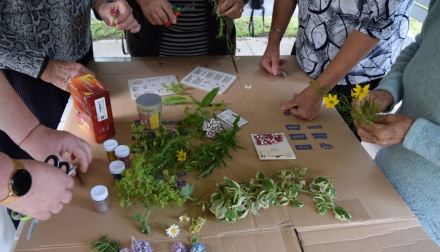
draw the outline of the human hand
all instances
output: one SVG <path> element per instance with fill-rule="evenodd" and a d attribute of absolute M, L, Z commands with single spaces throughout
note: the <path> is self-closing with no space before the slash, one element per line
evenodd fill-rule
<path fill-rule="evenodd" d="M 260 61 L 260 66 L 265 69 L 270 73 L 274 75 L 278 75 L 282 73 L 284 69 L 287 65 L 288 61 L 283 59 L 280 59 L 279 46 L 269 45 L 268 43 L 268 45 L 263 56 Z"/>
<path fill-rule="evenodd" d="M 225 16 L 232 19 L 237 19 L 241 17 L 244 10 L 244 2 L 241 0 L 219 0 L 218 5 L 217 11 L 221 16 Z"/>
<path fill-rule="evenodd" d="M 72 198 L 72 194 L 69 190 L 73 188 L 74 183 L 73 179 L 60 170 L 51 165 L 42 162 L 31 160 L 19 160 L 30 173 L 32 178 L 32 185 L 28 193 L 9 205 L 6 206 L 14 211 L 31 217 L 43 220 L 49 219 L 52 215 L 60 212 L 64 206 L 66 204 L 70 202 Z"/>
<path fill-rule="evenodd" d="M 92 160 L 91 147 L 87 142 L 66 131 L 53 130 L 42 125 L 37 125 L 20 145 L 21 148 L 29 153 L 34 159 L 43 161 L 50 155 L 57 155 L 61 161 L 68 161 L 62 156 L 66 153 L 69 153 L 71 160 L 78 160 L 81 172 L 87 172 L 88 167 Z"/>
<path fill-rule="evenodd" d="M 403 142 L 404 138 L 412 124 L 414 123 L 414 120 L 408 117 L 402 115 L 390 114 L 381 116 L 377 119 L 369 123 L 368 125 L 357 120 L 356 119 L 354 123 L 357 129 L 357 132 L 363 141 L 376 144 L 380 146 L 388 146 L 398 144 Z"/>
<path fill-rule="evenodd" d="M 153 25 L 166 25 L 170 20 L 172 24 L 176 24 L 177 19 L 173 11 L 173 6 L 166 0 L 137 0 L 138 4 L 140 5 L 143 12 L 149 23 Z"/>
<path fill-rule="evenodd" d="M 130 30 L 131 33 L 136 33 L 140 31 L 141 26 L 134 17 L 132 13 L 132 9 L 129 5 L 125 0 L 119 0 L 115 2 L 97 1 L 95 3 L 95 9 L 103 21 L 109 26 L 114 26 L 118 30 Z M 115 16 L 111 11 L 116 10 L 118 14 Z"/>
<path fill-rule="evenodd" d="M 376 111 L 374 112 L 379 113 L 385 111 L 388 107 L 392 105 L 394 101 L 393 96 L 389 92 L 385 90 L 377 89 L 378 90 L 373 90 L 368 92 L 368 93 L 363 100 L 368 100 L 373 104 L 377 105 L 378 106 Z M 358 110 L 360 103 L 359 99 L 354 99 L 352 103 L 352 107 L 354 110 Z"/>
<path fill-rule="evenodd" d="M 298 94 L 294 92 L 293 99 L 284 104 L 279 108 L 282 110 L 289 110 L 294 115 L 307 120 L 312 120 L 316 118 L 321 114 L 321 110 L 323 99 L 321 93 L 312 85 L 311 85 Z"/>
<path fill-rule="evenodd" d="M 95 76 L 93 72 L 83 65 L 72 61 L 67 61 L 49 60 L 49 61 L 40 78 L 44 81 L 51 83 L 59 88 L 68 92 L 70 92 L 70 80 L 74 78 L 88 74 Z"/>

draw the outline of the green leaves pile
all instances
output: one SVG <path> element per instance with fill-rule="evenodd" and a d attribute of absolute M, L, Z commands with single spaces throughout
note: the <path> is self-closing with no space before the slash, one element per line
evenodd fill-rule
<path fill-rule="evenodd" d="M 190 101 L 193 107 L 186 106 L 185 111 L 186 116 L 177 127 L 170 131 L 164 127 L 160 128 L 158 132 L 146 131 L 143 124 L 132 124 L 133 135 L 138 141 L 130 146 L 130 150 L 135 154 L 131 163 L 131 168 L 124 171 L 122 180 L 116 181 L 115 190 L 121 206 L 132 207 L 134 201 L 141 203 L 145 210 L 143 214 L 136 213 L 135 220 L 141 223 L 140 229 L 142 233 L 151 233 L 151 229 L 148 223 L 148 217 L 155 207 L 181 206 L 189 197 L 193 190 L 193 186 L 188 184 L 180 189 L 178 185 L 180 176 L 190 172 L 199 172 L 198 178 L 206 176 L 212 172 L 214 168 L 221 168 L 222 165 L 226 166 L 224 160 L 226 156 L 231 157 L 228 150 L 240 148 L 236 134 L 240 129 L 237 125 L 239 118 L 235 121 L 231 131 L 224 128 L 222 132 L 216 134 L 216 138 L 212 139 L 205 138 L 205 132 L 202 128 L 204 122 L 216 117 L 212 108 L 224 107 L 224 102 L 213 103 L 213 101 L 218 92 L 219 88 L 215 88 L 210 92 L 199 102 L 190 97 L 175 97 L 167 98 L 164 102 L 176 103 Z M 180 154 L 180 162 L 177 157 L 178 152 L 185 154 L 183 161 Z"/>
<path fill-rule="evenodd" d="M 239 219 L 245 218 L 249 212 L 255 215 L 259 215 L 259 210 L 271 206 L 285 206 L 290 204 L 294 207 L 302 207 L 304 203 L 298 202 L 297 197 L 298 193 L 305 193 L 311 195 L 316 203 L 318 213 L 325 214 L 329 208 L 333 211 L 336 218 L 342 221 L 351 220 L 350 214 L 342 208 L 334 205 L 333 200 L 336 198 L 332 180 L 329 178 L 320 176 L 313 179 L 309 186 L 310 190 L 305 189 L 306 184 L 304 178 L 307 168 L 296 167 L 292 170 L 286 170 L 273 173 L 270 178 L 265 178 L 261 172 L 257 173 L 256 178 L 246 183 L 239 183 L 225 177 L 224 183 L 218 184 L 215 193 L 212 194 L 210 203 L 203 203 L 202 207 L 209 205 L 209 210 L 216 215 L 219 220 L 233 223 Z"/>

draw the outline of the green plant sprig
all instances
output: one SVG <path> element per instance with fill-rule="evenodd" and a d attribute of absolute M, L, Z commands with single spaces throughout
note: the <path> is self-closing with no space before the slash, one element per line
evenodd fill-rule
<path fill-rule="evenodd" d="M 236 49 L 233 43 L 228 35 L 230 27 L 232 26 L 229 24 L 229 18 L 225 16 L 222 16 L 219 12 L 218 4 L 219 0 L 210 0 L 211 5 L 213 6 L 213 10 L 212 14 L 215 16 L 219 23 L 218 33 L 216 37 L 216 39 L 222 39 L 226 40 L 227 46 L 232 55 L 235 55 Z"/>
<path fill-rule="evenodd" d="M 319 214 L 325 214 L 328 209 L 332 209 L 336 218 L 340 220 L 350 220 L 351 216 L 342 208 L 334 205 L 333 201 L 336 197 L 332 179 L 325 177 L 319 176 L 313 179 L 309 184 L 310 190 L 304 189 L 306 183 L 304 178 L 307 168 L 299 167 L 294 167 L 294 170 L 287 170 L 274 173 L 269 178 L 265 178 L 261 172 L 258 172 L 255 179 L 251 179 L 249 183 L 241 184 L 225 177 L 223 183 L 219 183 L 215 191 L 211 196 L 211 201 L 203 203 L 209 206 L 209 210 L 216 215 L 216 219 L 232 223 L 239 219 L 245 218 L 249 212 L 255 215 L 259 215 L 258 211 L 262 208 L 266 208 L 277 205 L 281 206 L 285 206 L 290 204 L 294 207 L 302 207 L 303 203 L 297 200 L 298 193 L 304 193 L 311 195 L 316 204 L 317 209 Z"/>
<path fill-rule="evenodd" d="M 120 242 L 116 240 L 111 239 L 108 235 L 106 235 L 102 237 L 97 241 L 95 241 L 91 243 L 91 247 L 93 248 L 92 252 L 119 252 L 120 248 Z"/>
<path fill-rule="evenodd" d="M 178 80 L 176 84 L 176 82 L 171 82 L 170 86 L 164 83 L 163 85 L 162 83 L 162 87 L 164 87 L 166 91 L 171 91 L 176 94 L 183 94 L 185 90 L 184 89 L 184 84 L 179 81 Z"/>

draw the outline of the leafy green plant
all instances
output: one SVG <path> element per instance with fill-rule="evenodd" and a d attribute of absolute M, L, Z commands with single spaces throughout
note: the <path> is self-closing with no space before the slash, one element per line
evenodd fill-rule
<path fill-rule="evenodd" d="M 180 121 L 180 125 L 169 131 L 164 127 L 160 127 L 158 131 L 146 131 L 142 123 L 132 125 L 132 132 L 137 142 L 130 145 L 130 150 L 135 154 L 130 169 L 126 169 L 122 174 L 123 178 L 116 183 L 114 188 L 121 206 L 132 207 L 134 202 L 141 203 L 144 209 L 142 214 L 136 213 L 133 218 L 140 223 L 140 232 L 151 234 L 151 229 L 148 223 L 148 218 L 155 207 L 181 206 L 187 199 L 194 200 L 189 197 L 194 189 L 194 185 L 184 184 L 178 178 L 189 172 L 199 172 L 198 179 L 211 173 L 214 168 L 226 165 L 224 161 L 225 156 L 231 157 L 228 150 L 240 148 L 236 134 L 240 129 L 237 125 L 239 118 L 237 118 L 231 130 L 226 130 L 223 126 L 223 131 L 216 134 L 216 138 L 210 139 L 204 137 L 203 123 L 215 116 L 213 109 L 224 106 L 224 101 L 218 102 L 213 101 L 218 92 L 219 88 L 215 88 L 204 97 L 200 102 L 196 101 L 190 96 L 169 98 L 171 100 L 182 102 L 188 101 L 192 102 L 192 107 L 186 106 L 185 111 L 186 117 Z"/>
<path fill-rule="evenodd" d="M 330 208 L 337 219 L 343 221 L 352 219 L 350 214 L 342 208 L 334 205 L 333 201 L 336 197 L 332 179 L 321 176 L 314 178 L 309 185 L 309 190 L 305 189 L 306 182 L 305 175 L 307 168 L 299 167 L 294 167 L 294 169 L 281 171 L 271 174 L 269 178 L 264 177 L 263 173 L 258 172 L 255 179 L 251 179 L 250 182 L 237 182 L 225 177 L 223 183 L 218 184 L 216 190 L 211 196 L 211 202 L 199 202 L 203 209 L 208 205 L 210 211 L 215 214 L 216 218 L 220 220 L 233 223 L 240 219 L 245 218 L 249 212 L 255 215 L 259 215 L 259 210 L 271 206 L 285 206 L 290 204 L 294 207 L 302 207 L 303 203 L 298 201 L 297 196 L 300 193 L 311 195 L 316 203 L 318 213 L 325 214 Z"/>
<path fill-rule="evenodd" d="M 111 239 L 108 235 L 106 235 L 102 237 L 97 241 L 95 241 L 91 243 L 91 247 L 93 248 L 92 252 L 119 252 L 120 246 L 120 242 L 116 240 Z"/>

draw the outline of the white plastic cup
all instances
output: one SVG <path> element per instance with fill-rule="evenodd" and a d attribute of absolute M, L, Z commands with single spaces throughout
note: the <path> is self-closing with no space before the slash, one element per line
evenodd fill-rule
<path fill-rule="evenodd" d="M 107 153 L 107 157 L 110 163 L 111 162 L 118 159 L 117 158 L 115 154 L 115 149 L 118 145 L 118 143 L 117 141 L 113 139 L 109 139 L 104 142 L 103 145 L 104 148 Z"/>
<path fill-rule="evenodd" d="M 130 166 L 130 161 L 129 156 L 130 150 L 129 152 L 129 147 L 125 145 L 120 145 L 115 148 L 115 154 L 118 160 L 120 160 L 125 163 L 125 168 L 129 168 Z"/>
<path fill-rule="evenodd" d="M 114 160 L 116 161 L 112 161 L 109 165 L 109 169 L 112 174 L 115 181 L 118 180 L 122 179 L 122 175 L 121 174 L 124 169 L 125 171 L 125 165 L 123 161 L 119 160 Z"/>
<path fill-rule="evenodd" d="M 91 198 L 93 199 L 96 210 L 99 213 L 105 213 L 109 211 L 110 207 L 110 205 L 108 199 L 108 191 L 106 187 L 102 185 L 97 185 L 91 189 Z"/>

